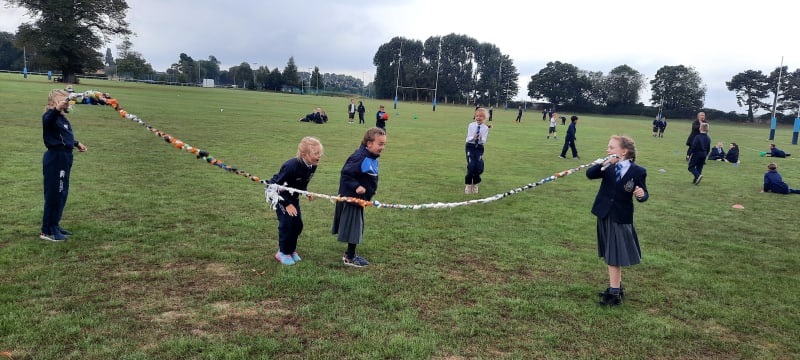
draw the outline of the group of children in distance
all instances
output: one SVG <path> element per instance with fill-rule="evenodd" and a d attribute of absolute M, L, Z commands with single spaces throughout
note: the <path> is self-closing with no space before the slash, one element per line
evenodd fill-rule
<path fill-rule="evenodd" d="M 723 144 L 719 141 L 714 148 L 710 148 L 711 139 L 707 134 L 709 126 L 705 119 L 705 112 L 700 112 L 692 125 L 692 130 L 686 143 L 690 147 L 687 151 L 688 171 L 694 175 L 693 184 L 698 185 L 703 177 L 702 172 L 706 159 L 713 161 L 723 161 L 730 162 L 735 164 L 739 164 L 739 146 L 735 142 L 730 143 L 727 154 L 722 148 Z M 800 190 L 791 189 L 787 184 L 782 181 L 782 177 L 777 171 L 777 164 L 769 163 L 767 171 L 764 176 L 764 184 L 761 192 L 773 192 L 783 194 L 800 193 Z M 762 156 L 770 157 L 785 158 L 791 155 L 776 147 L 774 143 L 770 145 L 770 151 L 761 153 Z"/>
<path fill-rule="evenodd" d="M 663 137 L 663 136 L 667 123 L 666 119 L 662 114 L 658 114 L 654 120 L 653 122 L 652 135 L 654 137 L 664 138 Z"/>

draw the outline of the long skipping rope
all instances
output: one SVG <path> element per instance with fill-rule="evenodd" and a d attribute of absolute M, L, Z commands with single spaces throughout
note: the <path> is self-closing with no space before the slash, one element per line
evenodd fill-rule
<path fill-rule="evenodd" d="M 265 185 L 265 200 L 275 209 L 279 201 L 284 199 L 278 194 L 284 190 L 292 194 L 297 193 L 303 195 L 326 199 L 332 202 L 344 202 L 357 204 L 363 207 L 372 206 L 379 208 L 402 209 L 440 209 L 487 203 L 499 200 L 512 195 L 520 193 L 565 176 L 571 175 L 584 169 L 602 163 L 615 156 L 613 155 L 598 159 L 588 164 L 583 164 L 573 168 L 567 169 L 523 186 L 508 191 L 484 198 L 455 202 L 442 202 L 406 205 L 402 204 L 383 203 L 377 200 L 367 200 L 351 197 L 322 194 L 293 188 L 278 184 L 269 184 L 268 181 L 236 167 L 227 164 L 221 160 L 212 157 L 208 151 L 197 148 L 148 124 L 136 115 L 122 109 L 115 100 L 114 102 L 108 104 L 118 111 L 121 117 L 136 122 L 177 149 L 185 151 L 195 155 L 198 159 L 202 158 L 208 163 L 229 172 L 246 177 L 252 181 Z"/>

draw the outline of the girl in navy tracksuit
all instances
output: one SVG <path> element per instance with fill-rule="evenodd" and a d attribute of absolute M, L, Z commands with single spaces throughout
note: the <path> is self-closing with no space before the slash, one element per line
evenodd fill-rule
<path fill-rule="evenodd" d="M 279 192 L 279 196 L 283 198 L 277 202 L 276 212 L 279 224 L 278 228 L 279 232 L 279 249 L 275 256 L 278 261 L 285 265 L 292 265 L 302 259 L 296 251 L 298 238 L 304 228 L 300 209 L 299 194 L 285 190 Z M 309 183 L 314 175 L 323 152 L 323 146 L 317 138 L 311 137 L 304 137 L 299 144 L 296 157 L 288 160 L 282 165 L 278 173 L 269 180 L 269 184 L 276 184 L 300 190 L 306 190 Z M 314 199 L 309 196 L 309 201 Z"/>
<path fill-rule="evenodd" d="M 630 137 L 614 135 L 609 141 L 607 151 L 610 158 L 604 162 L 596 164 L 588 169 L 586 174 L 589 179 L 602 179 L 601 185 L 596 197 L 591 211 L 597 218 L 597 233 L 598 255 L 606 260 L 609 278 L 609 286 L 605 291 L 600 293 L 600 305 L 608 306 L 621 305 L 624 294 L 622 287 L 621 272 L 622 267 L 640 264 L 641 254 L 637 233 L 633 223 L 633 197 L 639 202 L 648 201 L 649 195 L 646 184 L 646 169 L 634 163 L 636 156 L 635 142 Z"/>
<path fill-rule="evenodd" d="M 69 106 L 68 93 L 63 90 L 54 90 L 49 94 L 47 110 L 42 116 L 43 134 L 43 141 L 48 150 L 44 154 L 42 163 L 43 167 L 44 187 L 44 203 L 42 223 L 40 238 L 44 240 L 55 241 L 65 241 L 71 233 L 59 225 L 68 196 L 70 174 L 73 161 L 73 149 L 83 152 L 87 151 L 86 146 L 75 140 L 71 125 L 65 115 L 68 111 Z"/>
<path fill-rule="evenodd" d="M 386 134 L 384 130 L 374 126 L 365 133 L 360 146 L 346 161 L 340 172 L 340 183 L 338 192 L 340 196 L 356 198 L 367 201 L 371 200 L 378 188 L 378 158 L 384 149 L 386 141 Z M 356 246 L 363 241 L 364 219 L 363 206 L 357 203 L 345 202 L 337 202 L 331 232 L 337 236 L 338 241 L 347 243 L 348 247 L 342 258 L 343 263 L 350 266 L 361 267 L 369 265 L 368 261 L 356 253 Z"/>

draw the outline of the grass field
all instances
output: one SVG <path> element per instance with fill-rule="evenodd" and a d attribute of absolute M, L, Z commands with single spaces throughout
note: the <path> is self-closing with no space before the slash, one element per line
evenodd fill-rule
<path fill-rule="evenodd" d="M 384 359 L 596 359 L 795 359 L 800 353 L 800 239 L 797 214 L 800 196 L 759 193 L 768 159 L 758 155 L 768 148 L 769 127 L 711 122 L 711 142 L 739 142 L 742 166 L 716 162 L 707 164 L 702 184 L 693 186 L 683 158 L 690 121 L 671 118 L 663 139 L 651 138 L 651 118 L 581 115 L 576 139 L 582 160 L 558 159 L 566 127 L 559 125 L 559 141 L 546 141 L 547 126 L 538 111 L 525 113 L 522 124 L 514 124 L 515 111 L 496 110 L 486 149 L 481 198 L 501 193 L 604 156 L 609 136 L 621 132 L 637 140 L 637 162 L 648 169 L 649 202 L 636 205 L 635 223 L 642 243 L 643 263 L 623 270 L 627 301 L 617 308 L 599 308 L 596 293 L 607 286 L 606 266 L 596 255 L 595 218 L 589 211 L 600 182 L 588 180 L 582 171 L 495 202 L 448 209 L 407 210 L 366 208 L 365 240 L 358 252 L 373 264 L 363 269 L 345 267 L 340 259 L 345 247 L 329 235 L 334 205 L 326 200 L 302 201 L 305 226 L 298 248 L 304 260 L 293 267 L 282 266 L 272 256 L 277 248 L 277 217 L 264 201 L 263 186 L 209 164 L 171 146 L 140 125 L 120 117 L 110 106 L 76 105 L 69 116 L 77 137 L 90 151 L 75 155 L 70 195 L 61 225 L 75 233 L 66 244 L 38 240 L 42 209 L 41 118 L 51 84 L 45 78 L 0 74 L 0 123 L 2 127 L 0 186 L 0 349 L 19 359 Z M 302 136 L 318 136 L 326 153 L 308 190 L 334 196 L 343 161 L 357 148 L 366 126 L 346 123 L 346 98 L 322 97 L 84 80 L 76 89 L 110 92 L 126 110 L 150 124 L 230 165 L 267 179 L 294 153 Z M 378 201 L 405 204 L 456 202 L 478 196 L 463 194 L 464 140 L 472 112 L 471 106 L 418 104 L 402 102 L 389 114 L 387 147 L 382 156 Z M 800 188 L 800 168 L 796 159 L 775 159 L 786 182 Z M 321 105 L 332 120 L 323 126 L 296 120 Z M 779 128 L 774 142 L 789 153 L 800 153 L 790 142 L 792 128 Z M 391 101 L 365 99 L 369 127 L 379 104 L 392 108 Z"/>

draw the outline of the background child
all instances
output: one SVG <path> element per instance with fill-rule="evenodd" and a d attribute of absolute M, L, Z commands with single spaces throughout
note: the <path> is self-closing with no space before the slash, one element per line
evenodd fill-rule
<path fill-rule="evenodd" d="M 465 194 L 475 193 L 479 192 L 478 184 L 482 181 L 481 176 L 484 170 L 484 162 L 482 157 L 484 152 L 484 146 L 487 139 L 490 126 L 484 124 L 488 113 L 486 109 L 480 107 L 476 109 L 474 117 L 475 121 L 470 123 L 468 126 L 465 149 L 467 162 L 467 172 L 465 176 Z"/>
<path fill-rule="evenodd" d="M 571 149 L 572 156 L 575 160 L 579 158 L 577 149 L 575 144 L 576 136 L 576 129 L 577 121 L 579 120 L 578 116 L 574 115 L 571 118 L 571 123 L 567 131 L 564 144 L 561 151 L 560 158 L 565 158 L 566 153 L 568 148 Z"/>
<path fill-rule="evenodd" d="M 366 131 L 362 140 L 361 145 L 345 162 L 340 175 L 339 196 L 353 197 L 369 201 L 377 191 L 378 185 L 378 158 L 384 149 L 386 141 L 386 134 L 383 129 L 375 127 Z M 364 217 L 362 206 L 355 203 L 337 202 L 331 232 L 337 236 L 338 241 L 347 243 L 348 247 L 342 259 L 343 263 L 350 266 L 361 267 L 369 265 L 368 261 L 356 254 L 356 246 L 363 241 Z"/>
<path fill-rule="evenodd" d="M 739 161 L 739 149 L 738 144 L 734 142 L 735 143 L 730 143 L 728 152 L 725 156 L 725 161 L 727 162 L 734 163 L 738 163 Z"/>
<path fill-rule="evenodd" d="M 376 114 L 376 124 L 375 126 L 383 130 L 385 134 L 386 130 L 386 122 L 388 119 L 388 115 L 385 111 L 385 108 L 382 104 L 380 107 L 379 105 L 379 110 Z"/>
<path fill-rule="evenodd" d="M 553 136 L 554 140 L 557 140 L 556 125 L 556 120 L 558 116 L 557 113 L 553 112 L 551 117 L 548 132 L 547 138 L 549 141 L 551 133 Z"/>
<path fill-rule="evenodd" d="M 359 124 L 363 124 L 365 123 L 364 114 L 366 110 L 365 106 L 364 106 L 362 101 L 359 101 L 359 104 L 357 108 L 357 111 L 359 115 Z"/>
<path fill-rule="evenodd" d="M 274 257 L 284 265 L 292 265 L 301 260 L 296 250 L 298 238 L 303 229 L 303 224 L 299 200 L 299 193 L 292 193 L 288 191 L 280 191 L 278 195 L 283 198 L 277 202 L 276 212 L 278 220 L 279 241 L 278 242 L 279 248 Z M 317 138 L 311 137 L 304 137 L 298 145 L 296 157 L 288 160 L 282 165 L 278 173 L 269 180 L 269 184 L 277 184 L 305 191 L 314 174 L 323 153 L 323 146 Z M 314 200 L 309 195 L 309 201 Z"/>
<path fill-rule="evenodd" d="M 770 152 L 766 153 L 765 157 L 766 156 L 768 157 L 772 157 L 785 158 L 791 156 L 791 154 L 787 153 L 780 149 L 776 147 L 774 143 L 773 143 L 771 144 L 770 145 Z"/>
<path fill-rule="evenodd" d="M 606 261 L 609 277 L 609 288 L 599 294 L 601 298 L 599 304 L 605 306 L 621 305 L 624 295 L 621 278 L 621 267 L 639 264 L 641 260 L 641 252 L 637 234 L 633 222 L 634 205 L 632 200 L 635 195 L 638 202 L 648 201 L 649 195 L 646 184 L 646 169 L 634 163 L 636 156 L 635 142 L 630 137 L 614 135 L 610 139 L 607 149 L 607 155 L 616 155 L 603 163 L 596 164 L 588 169 L 586 174 L 589 179 L 602 179 L 602 181 L 591 211 L 597 218 L 597 233 L 598 255 Z"/>
<path fill-rule="evenodd" d="M 707 155 L 710 150 L 711 138 L 707 135 L 708 127 L 708 123 L 702 123 L 699 128 L 699 133 L 693 137 L 692 143 L 689 149 L 689 158 L 688 171 L 693 174 L 693 184 L 698 185 L 703 178 L 702 171 L 704 167 Z"/>
<path fill-rule="evenodd" d="M 658 136 L 659 138 L 663 138 L 663 136 L 665 129 L 667 125 L 667 121 L 665 117 L 662 115 L 659 122 L 658 127 Z"/>
<path fill-rule="evenodd" d="M 764 176 L 764 183 L 763 188 L 760 192 L 773 192 L 781 194 L 789 194 L 791 193 L 800 194 L 800 189 L 791 189 L 782 179 L 781 175 L 777 171 L 777 165 L 774 163 L 770 163 L 768 166 L 768 170 Z"/>
<path fill-rule="evenodd" d="M 708 156 L 708 160 L 715 161 L 723 161 L 725 158 L 725 152 L 723 149 L 723 144 L 722 142 L 718 142 L 715 147 L 711 149 L 711 151 Z"/>

